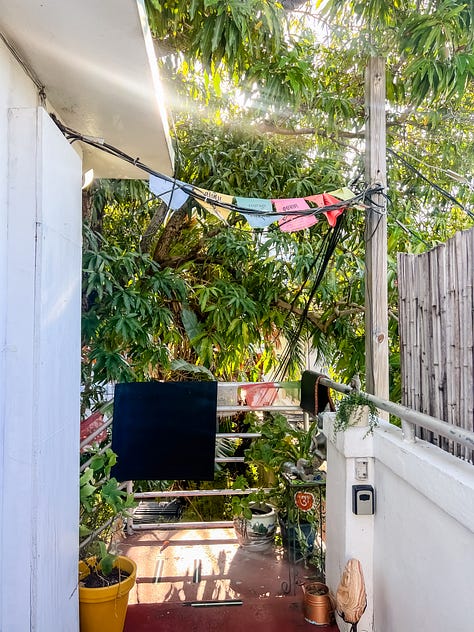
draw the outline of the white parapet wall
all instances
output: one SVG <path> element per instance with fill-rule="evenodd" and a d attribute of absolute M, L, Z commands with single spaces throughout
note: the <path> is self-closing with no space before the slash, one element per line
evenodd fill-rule
<path fill-rule="evenodd" d="M 358 626 L 360 632 L 394 632 L 422 630 L 433 632 L 463 632 L 472 629 L 472 569 L 474 565 L 474 467 L 424 442 L 406 443 L 399 428 L 381 421 L 373 435 L 366 435 L 366 428 L 355 427 L 335 436 L 333 428 L 334 413 L 327 413 L 324 420 L 324 431 L 328 439 L 326 580 L 332 592 L 336 592 L 346 562 L 351 558 L 358 558 L 363 568 L 368 600 L 367 608 Z M 352 486 L 370 484 L 375 490 L 375 515 L 355 515 L 352 506 Z M 351 626 L 337 617 L 339 630 L 349 630 Z M 366 468 L 367 478 L 362 480 Z"/>

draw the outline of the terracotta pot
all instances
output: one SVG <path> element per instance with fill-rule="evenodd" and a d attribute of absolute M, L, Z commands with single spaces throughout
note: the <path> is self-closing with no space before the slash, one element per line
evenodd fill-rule
<path fill-rule="evenodd" d="M 80 632 L 122 632 L 124 626 L 129 593 L 135 583 L 137 567 L 134 561 L 124 556 L 119 556 L 114 565 L 130 575 L 121 582 L 110 586 L 99 588 L 89 588 L 79 585 Z M 79 562 L 79 579 L 83 579 L 89 574 L 90 570 L 84 562 Z M 94 557 L 87 561 L 94 563 Z"/>
<path fill-rule="evenodd" d="M 332 609 L 333 611 L 328 587 L 324 584 L 320 582 L 313 582 L 302 586 L 304 594 L 304 617 L 307 622 L 317 625 L 329 625 L 331 621 Z"/>

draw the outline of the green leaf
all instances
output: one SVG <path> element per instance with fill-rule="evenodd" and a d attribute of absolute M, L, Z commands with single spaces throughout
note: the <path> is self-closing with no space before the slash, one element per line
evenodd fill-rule
<path fill-rule="evenodd" d="M 92 532 L 92 530 L 86 526 L 81 523 L 79 526 L 79 537 L 82 538 L 83 538 L 91 534 Z"/>
<path fill-rule="evenodd" d="M 108 552 L 106 546 L 104 542 L 99 541 L 99 552 L 100 567 L 102 572 L 105 576 L 109 575 L 112 571 L 117 558 L 117 556 L 112 554 Z"/>

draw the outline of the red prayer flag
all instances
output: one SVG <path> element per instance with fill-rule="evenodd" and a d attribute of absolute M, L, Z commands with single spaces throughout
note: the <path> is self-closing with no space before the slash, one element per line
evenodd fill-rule
<path fill-rule="evenodd" d="M 343 213 L 346 207 L 340 200 L 333 196 L 327 193 L 315 195 L 304 198 L 305 200 L 316 203 L 318 207 L 320 207 L 337 205 L 342 204 L 339 208 L 329 211 L 323 211 L 323 212 L 327 219 L 329 224 L 333 227 L 336 225 L 337 217 Z"/>

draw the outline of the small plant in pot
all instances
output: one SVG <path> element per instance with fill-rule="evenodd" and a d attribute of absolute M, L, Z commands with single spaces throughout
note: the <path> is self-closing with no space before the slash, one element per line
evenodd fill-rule
<path fill-rule="evenodd" d="M 289 423 L 284 414 L 266 414 L 263 420 L 255 419 L 251 427 L 251 432 L 259 432 L 261 436 L 255 440 L 245 454 L 247 463 L 257 468 L 261 477 L 260 482 L 264 484 L 269 480 L 273 481 L 273 489 L 270 495 L 271 502 L 277 509 L 283 545 L 287 548 L 290 558 L 309 560 L 313 555 L 314 544 L 319 526 L 318 515 L 319 504 L 310 511 L 302 511 L 297 508 L 294 497 L 299 490 L 290 485 L 290 479 L 301 475 L 307 480 L 314 480 L 316 474 L 324 478 L 324 473 L 317 470 L 325 458 L 323 454 L 317 455 L 317 447 L 314 440 L 318 432 L 317 421 L 313 422 L 308 430 Z"/>
<path fill-rule="evenodd" d="M 132 559 L 109 552 L 114 534 L 120 530 L 123 519 L 134 504 L 133 497 L 122 490 L 117 480 L 109 475 L 116 460 L 116 454 L 108 448 L 101 453 L 97 450 L 80 477 L 80 533 L 79 590 L 80 616 L 80 632 L 122 632 L 124 624 L 129 592 L 134 584 L 136 576 L 136 566 Z"/>
<path fill-rule="evenodd" d="M 277 526 L 277 515 L 273 506 L 268 503 L 267 497 L 263 489 L 244 495 L 232 496 L 232 507 L 234 527 L 239 544 L 244 548 L 256 551 L 264 551 L 270 548 L 273 544 Z M 241 475 L 236 478 L 233 484 L 233 489 L 245 489 L 249 487 L 249 483 L 245 477 Z"/>
<path fill-rule="evenodd" d="M 294 562 L 304 562 L 305 566 L 311 565 L 321 570 L 321 555 L 320 546 L 317 542 L 318 534 L 320 534 L 321 526 L 319 518 L 320 509 L 319 504 L 324 501 L 321 494 L 315 492 L 311 492 L 304 488 L 292 487 L 287 480 L 279 486 L 275 493 L 274 501 L 278 508 L 278 517 L 282 542 L 288 553 L 289 561 Z M 297 503 L 297 497 L 302 498 L 310 497 L 311 509 L 307 510 L 300 509 Z"/>
<path fill-rule="evenodd" d="M 337 405 L 336 416 L 334 426 L 334 433 L 344 431 L 353 426 L 367 426 L 367 435 L 372 434 L 378 423 L 377 416 L 377 408 L 373 402 L 369 401 L 366 394 L 358 390 L 352 390 L 341 399 Z"/>

